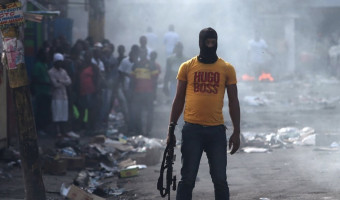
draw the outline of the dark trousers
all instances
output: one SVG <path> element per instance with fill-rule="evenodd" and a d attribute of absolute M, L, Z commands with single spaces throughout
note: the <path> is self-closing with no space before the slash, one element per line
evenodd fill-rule
<path fill-rule="evenodd" d="M 79 97 L 79 120 L 82 128 L 92 131 L 94 130 L 95 123 L 97 116 L 98 118 L 97 112 L 98 114 L 98 107 L 96 107 L 96 98 L 95 94 L 86 94 L 88 95 L 83 95 Z M 88 112 L 87 117 L 88 115 L 88 120 L 86 124 L 85 123 L 83 120 L 85 115 L 85 112 L 86 108 Z"/>
<path fill-rule="evenodd" d="M 205 151 L 208 159 L 212 181 L 214 185 L 215 200 L 229 200 L 229 191 L 226 174 L 227 159 L 226 154 L 226 134 L 224 125 L 214 126 L 203 126 L 189 123 L 185 123 L 182 132 L 182 144 L 181 148 L 182 158 L 181 179 L 179 182 L 176 200 L 192 200 L 192 192 L 195 185 L 195 182 L 198 171 L 201 158 L 203 151 Z"/>
<path fill-rule="evenodd" d="M 46 131 L 45 129 L 47 125 L 51 123 L 51 114 L 52 116 L 51 109 L 51 96 L 49 95 L 44 94 L 40 94 L 36 96 L 36 127 L 38 131 L 42 131 L 40 130 Z"/>
<path fill-rule="evenodd" d="M 153 114 L 154 110 L 153 99 L 153 94 L 151 93 L 134 93 L 133 95 L 131 109 L 132 118 L 131 116 L 132 121 L 131 122 L 133 132 L 134 130 L 137 134 L 148 135 L 149 135 L 152 129 L 153 123 Z M 145 119 L 143 117 L 143 110 L 146 114 Z"/>

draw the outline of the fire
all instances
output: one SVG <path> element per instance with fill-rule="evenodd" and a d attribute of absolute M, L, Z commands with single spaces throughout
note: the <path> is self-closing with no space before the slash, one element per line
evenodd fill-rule
<path fill-rule="evenodd" d="M 254 81 L 255 79 L 256 78 L 247 74 L 243 74 L 245 75 L 242 75 L 242 80 L 245 81 Z"/>
<path fill-rule="evenodd" d="M 274 80 L 274 79 L 271 75 L 270 73 L 261 72 L 263 73 L 259 76 L 258 80 L 260 81 L 264 81 L 269 80 L 271 82 L 275 81 Z"/>

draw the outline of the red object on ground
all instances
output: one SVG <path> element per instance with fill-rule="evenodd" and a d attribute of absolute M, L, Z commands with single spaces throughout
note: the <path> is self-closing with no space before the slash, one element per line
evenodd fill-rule
<path fill-rule="evenodd" d="M 242 80 L 245 81 L 254 81 L 255 79 L 256 78 L 247 74 L 243 74 L 245 75 L 242 75 Z"/>
<path fill-rule="evenodd" d="M 271 82 L 275 81 L 274 80 L 274 78 L 272 77 L 270 73 L 261 72 L 263 73 L 260 75 L 258 80 L 261 81 L 269 80 Z"/>

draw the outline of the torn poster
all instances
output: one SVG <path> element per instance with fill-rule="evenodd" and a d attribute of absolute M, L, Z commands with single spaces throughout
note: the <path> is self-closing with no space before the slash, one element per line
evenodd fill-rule
<path fill-rule="evenodd" d="M 7 62 L 9 71 L 11 69 L 16 69 L 18 64 L 24 63 L 24 50 L 23 43 L 15 38 L 5 38 L 4 41 L 4 50 L 6 54 Z"/>

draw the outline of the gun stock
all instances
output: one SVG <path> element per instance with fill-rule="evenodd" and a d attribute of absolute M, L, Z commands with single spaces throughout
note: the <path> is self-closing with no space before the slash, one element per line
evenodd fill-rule
<path fill-rule="evenodd" d="M 163 158 L 160 171 L 160 175 L 157 184 L 157 188 L 160 192 L 160 194 L 163 198 L 167 196 L 168 194 L 168 199 L 170 200 L 170 197 L 171 185 L 173 185 L 172 189 L 175 191 L 176 189 L 176 176 L 173 176 L 173 166 L 175 158 L 174 152 L 174 148 L 173 146 L 168 144 L 166 147 L 165 152 L 164 150 Z M 163 175 L 165 170 L 167 170 L 166 175 L 166 187 L 163 186 Z"/>

